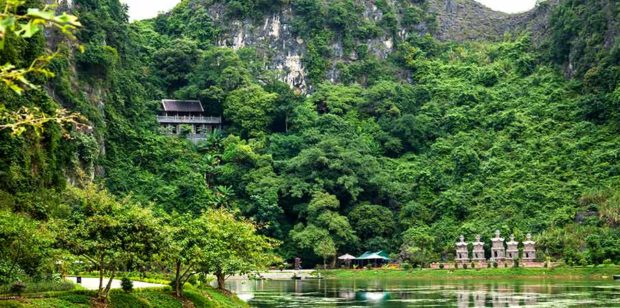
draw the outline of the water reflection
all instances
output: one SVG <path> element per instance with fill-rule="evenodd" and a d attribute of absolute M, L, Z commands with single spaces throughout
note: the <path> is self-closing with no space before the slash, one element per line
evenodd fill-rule
<path fill-rule="evenodd" d="M 620 306 L 620 284 L 612 282 L 552 282 L 548 281 L 536 282 L 529 281 L 491 282 L 461 281 L 457 282 L 439 281 L 415 281 L 373 280 L 369 281 L 351 280 L 288 280 L 284 281 L 229 281 L 227 286 L 253 307 L 336 307 L 340 306 L 353 307 L 367 306 L 382 307 L 408 307 L 412 306 L 461 307 L 544 307 Z"/>

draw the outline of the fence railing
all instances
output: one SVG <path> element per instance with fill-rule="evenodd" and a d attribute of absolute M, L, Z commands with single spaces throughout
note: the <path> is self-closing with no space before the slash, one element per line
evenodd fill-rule
<path fill-rule="evenodd" d="M 191 116 L 157 116 L 158 122 L 163 123 L 193 123 L 202 124 L 200 123 L 209 124 L 220 124 L 222 121 L 221 117 L 213 117 Z"/>

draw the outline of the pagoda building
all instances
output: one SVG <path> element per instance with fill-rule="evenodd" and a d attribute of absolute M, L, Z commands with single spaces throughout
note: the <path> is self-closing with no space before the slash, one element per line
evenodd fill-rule
<path fill-rule="evenodd" d="M 532 236 L 529 232 L 526 237 L 526 241 L 523 242 L 524 247 L 523 252 L 523 260 L 528 261 L 533 261 L 536 259 L 536 255 L 535 242 L 532 240 Z"/>
<path fill-rule="evenodd" d="M 469 261 L 468 253 L 468 249 L 467 247 L 468 243 L 464 241 L 464 237 L 462 234 L 460 237 L 460 241 L 455 244 L 456 246 L 456 256 L 455 261 L 458 262 L 465 263 Z"/>
<path fill-rule="evenodd" d="M 476 235 L 476 240 L 477 241 L 473 242 L 472 261 L 485 261 L 484 242 L 481 242 L 481 237 L 480 235 Z"/>
<path fill-rule="evenodd" d="M 518 242 L 514 240 L 514 235 L 510 235 L 510 241 L 506 242 L 507 248 L 507 259 L 515 260 L 518 259 L 519 255 L 518 246 Z"/>
<path fill-rule="evenodd" d="M 496 261 L 500 261 L 505 259 L 505 255 L 504 238 L 500 238 L 500 231 L 496 230 L 495 234 L 495 238 L 491 239 L 492 243 L 491 252 L 491 260 Z"/>
<path fill-rule="evenodd" d="M 157 116 L 157 120 L 161 127 L 161 131 L 169 135 L 182 135 L 189 139 L 195 143 L 206 139 L 207 135 L 217 130 L 221 130 L 222 126 L 222 117 L 208 116 L 201 102 L 197 100 L 181 100 L 163 99 L 161 102 L 161 110 Z"/>

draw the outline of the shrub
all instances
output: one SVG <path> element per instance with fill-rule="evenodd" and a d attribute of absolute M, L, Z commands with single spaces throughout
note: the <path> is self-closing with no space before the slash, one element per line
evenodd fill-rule
<path fill-rule="evenodd" d="M 518 268 L 519 266 L 519 261 L 520 260 L 517 259 L 513 260 L 513 266 L 514 268 Z"/>
<path fill-rule="evenodd" d="M 406 263 L 402 263 L 401 266 L 401 268 L 404 270 L 409 270 L 413 267 L 410 264 L 405 262 Z"/>
<path fill-rule="evenodd" d="M 507 262 L 504 262 L 504 267 L 507 268 L 508 266 Z"/>
<path fill-rule="evenodd" d="M 498 268 L 498 263 L 497 262 L 493 262 L 493 266 L 494 268 Z"/>
<path fill-rule="evenodd" d="M 191 275 L 187 281 L 189 283 L 194 286 L 196 286 L 198 281 L 197 277 L 196 275 L 192 275 L 192 277 Z"/>
<path fill-rule="evenodd" d="M 445 266 L 442 262 L 440 265 L 439 263 L 439 268 L 442 269 L 446 268 L 445 267 Z"/>
<path fill-rule="evenodd" d="M 458 263 L 455 263 L 454 265 L 454 269 L 458 269 Z"/>
<path fill-rule="evenodd" d="M 475 263 L 473 262 L 471 262 L 470 266 L 473 270 L 475 267 Z"/>
<path fill-rule="evenodd" d="M 468 267 L 468 265 L 466 264 L 461 265 L 463 266 L 463 269 L 467 269 Z"/>
<path fill-rule="evenodd" d="M 121 286 L 123 291 L 127 292 L 131 292 L 133 289 L 133 282 L 127 277 L 123 277 L 121 280 Z"/>
<path fill-rule="evenodd" d="M 10 291 L 11 293 L 16 295 L 19 296 L 23 293 L 26 288 L 26 284 L 20 281 L 17 281 L 11 286 Z"/>
<path fill-rule="evenodd" d="M 581 257 L 579 261 L 579 265 L 582 266 L 587 266 L 588 264 L 587 260 L 583 257 Z"/>
<path fill-rule="evenodd" d="M 612 260 L 610 259 L 605 259 L 602 264 L 605 265 L 612 265 L 614 264 Z"/>
<path fill-rule="evenodd" d="M 487 263 L 487 268 L 491 268 L 491 263 Z"/>

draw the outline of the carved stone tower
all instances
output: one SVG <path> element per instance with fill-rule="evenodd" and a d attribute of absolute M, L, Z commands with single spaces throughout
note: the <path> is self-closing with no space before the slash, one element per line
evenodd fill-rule
<path fill-rule="evenodd" d="M 485 261 L 484 242 L 480 242 L 481 236 L 477 234 L 476 239 L 477 240 L 473 243 L 472 260 L 473 261 Z"/>
<path fill-rule="evenodd" d="M 462 234 L 460 237 L 460 241 L 456 243 L 456 256 L 455 261 L 458 262 L 468 262 L 469 260 L 468 253 L 467 242 L 464 241 L 464 237 Z"/>
<path fill-rule="evenodd" d="M 510 235 L 510 241 L 507 242 L 507 251 L 506 249 L 507 255 L 507 259 L 511 259 L 514 260 L 518 259 L 519 255 L 518 246 L 518 242 L 514 240 L 514 235 Z"/>
<path fill-rule="evenodd" d="M 532 237 L 530 233 L 528 233 L 526 237 L 526 241 L 523 242 L 524 246 L 523 255 L 523 260 L 526 261 L 534 261 L 536 258 L 536 254 L 535 243 L 536 242 L 532 241 Z"/>
<path fill-rule="evenodd" d="M 500 238 L 500 231 L 496 230 L 495 234 L 495 238 L 491 239 L 492 243 L 491 254 L 491 260 L 496 261 L 500 261 L 505 259 L 505 257 L 504 238 Z"/>

